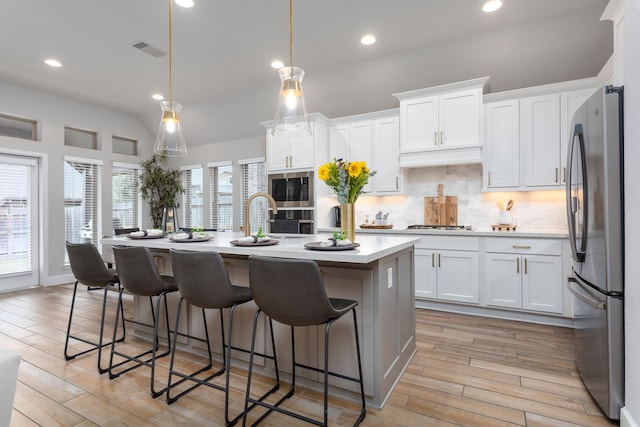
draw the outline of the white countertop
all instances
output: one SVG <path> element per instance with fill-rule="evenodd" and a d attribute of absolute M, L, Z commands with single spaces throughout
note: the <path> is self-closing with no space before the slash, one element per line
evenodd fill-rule
<path fill-rule="evenodd" d="M 404 228 L 380 229 L 364 229 L 358 228 L 356 231 L 356 237 L 364 234 L 369 235 L 400 235 L 404 236 L 409 235 L 421 236 L 436 235 L 441 236 L 445 235 L 460 236 L 489 237 L 511 237 L 544 238 L 569 238 L 568 230 L 522 229 L 519 228 L 515 231 L 494 231 L 489 227 L 470 230 L 452 230 L 430 229 L 413 229 L 409 230 Z M 319 232 L 328 233 L 338 230 L 336 228 L 329 228 L 325 229 L 319 229 Z"/>
<path fill-rule="evenodd" d="M 301 237 L 296 236 L 279 239 L 279 244 L 271 246 L 234 246 L 229 242 L 243 237 L 243 233 L 214 232 L 212 240 L 205 242 L 193 242 L 185 243 L 172 241 L 166 237 L 159 239 L 131 239 L 126 236 L 102 237 L 101 244 L 109 245 L 144 246 L 157 249 L 179 249 L 199 251 L 216 251 L 222 254 L 247 256 L 251 254 L 284 258 L 308 259 L 322 261 L 367 264 L 404 249 L 414 246 L 419 240 L 418 236 L 407 235 L 403 236 L 386 234 L 370 235 L 356 234 L 356 241 L 360 246 L 352 250 L 337 251 L 319 250 L 309 250 L 304 247 L 305 243 L 324 241 L 330 237 L 331 233 L 323 233 Z"/>

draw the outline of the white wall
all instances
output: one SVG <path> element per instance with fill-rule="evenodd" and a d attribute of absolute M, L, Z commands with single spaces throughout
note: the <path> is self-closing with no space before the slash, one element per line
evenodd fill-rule
<path fill-rule="evenodd" d="M 111 154 L 111 134 L 134 138 L 140 140 L 141 154 L 148 156 L 152 148 L 153 139 L 137 118 L 131 115 L 39 91 L 0 80 L 0 112 L 6 114 L 20 116 L 38 121 L 38 141 L 28 141 L 21 139 L 0 136 L 0 153 L 31 155 L 40 158 L 41 168 L 42 195 L 40 225 L 43 247 L 41 257 L 42 270 L 40 283 L 44 285 L 69 282 L 72 278 L 68 269 L 64 268 L 64 226 L 63 161 L 65 155 L 104 160 L 103 191 L 104 196 L 103 211 L 103 218 L 111 218 L 111 179 L 111 161 L 133 163 L 140 163 L 140 157 Z M 101 150 L 91 150 L 64 146 L 64 126 L 68 126 L 97 131 Z M 103 219 L 103 233 L 111 233 L 111 222 Z"/>
<path fill-rule="evenodd" d="M 640 288 L 637 281 L 640 276 L 640 265 L 636 260 L 640 259 L 640 247 L 637 243 L 637 238 L 640 234 L 640 223 L 636 220 L 640 214 L 640 190 L 638 184 L 640 180 L 640 144 L 640 2 L 636 0 L 624 0 L 624 42 L 625 114 L 625 235 L 626 239 L 625 250 L 625 356 L 625 408 L 621 421 L 622 426 L 638 425 L 640 418 L 640 335 L 637 330 L 640 323 Z"/>

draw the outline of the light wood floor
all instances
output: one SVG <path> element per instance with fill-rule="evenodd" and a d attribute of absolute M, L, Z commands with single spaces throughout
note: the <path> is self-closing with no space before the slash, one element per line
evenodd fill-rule
<path fill-rule="evenodd" d="M 363 425 L 388 427 L 440 425 L 487 426 L 615 426 L 603 417 L 583 386 L 574 366 L 573 332 L 569 329 L 421 310 L 416 311 L 417 353 L 383 410 L 369 409 Z M 0 294 L 0 348 L 13 349 L 22 355 L 11 426 L 105 426 L 128 425 L 135 426 L 224 425 L 222 392 L 202 387 L 171 405 L 167 405 L 163 397 L 152 399 L 149 395 L 149 369 L 140 368 L 113 380 L 96 372 L 96 352 L 67 362 L 62 355 L 72 287 L 66 285 Z M 83 286 L 79 291 L 77 323 L 92 331 L 99 320 L 101 292 L 88 292 Z M 358 409 L 352 402 L 333 399 L 329 407 L 330 424 L 338 426 L 352 425 Z M 321 395 L 302 389 L 288 404 L 315 416 L 321 414 Z M 231 413 L 242 408 L 245 372 L 233 368 Z M 269 426 L 309 425 L 274 413 L 263 424 Z M 158 378 L 166 382 L 168 357 L 159 362 Z M 193 356 L 182 354 L 178 363 L 188 365 L 195 361 Z"/>

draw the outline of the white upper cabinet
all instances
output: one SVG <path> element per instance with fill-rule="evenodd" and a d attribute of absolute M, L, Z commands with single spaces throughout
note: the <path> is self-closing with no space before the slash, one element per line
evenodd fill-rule
<path fill-rule="evenodd" d="M 316 159 L 325 159 L 328 145 L 327 118 L 319 114 L 315 113 L 310 116 L 312 131 L 312 135 L 300 138 L 291 138 L 279 136 L 273 136 L 271 132 L 272 122 L 267 122 L 261 123 L 267 128 L 266 133 L 266 155 L 268 172 L 285 172 L 314 170 L 316 166 Z"/>
<path fill-rule="evenodd" d="M 519 111 L 520 105 L 518 100 L 510 100 L 486 104 L 486 139 L 484 173 L 485 187 L 490 188 L 501 188 L 518 187 L 520 183 L 520 128 Z"/>
<path fill-rule="evenodd" d="M 332 121 L 329 133 L 329 161 L 342 158 L 349 161 L 365 161 L 370 169 L 376 173 L 364 188 L 365 194 L 375 195 L 396 194 L 402 192 L 403 173 L 399 166 L 399 121 L 397 109 L 336 119 Z"/>
<path fill-rule="evenodd" d="M 373 156 L 372 165 L 375 165 L 376 174 L 371 179 L 373 183 L 374 191 L 381 194 L 392 194 L 401 192 L 403 187 L 403 173 L 399 166 L 399 117 L 395 115 L 390 117 L 373 120 L 372 125 Z"/>
<path fill-rule="evenodd" d="M 485 105 L 485 145 L 483 178 L 485 190 L 503 189 L 520 190 L 561 189 L 566 183 L 566 164 L 568 145 L 570 138 L 570 122 L 574 113 L 580 106 L 596 89 L 592 88 L 571 90 L 562 90 L 578 85 L 592 84 L 591 79 L 583 81 L 567 82 L 544 87 L 547 93 L 533 96 L 515 96 L 532 93 L 532 89 L 514 91 L 503 94 L 492 94 L 485 97 L 488 101 Z"/>
<path fill-rule="evenodd" d="M 521 145 L 523 152 L 523 156 L 525 175 L 525 185 L 529 187 L 536 186 L 554 186 L 561 185 L 560 144 L 560 97 L 557 93 L 527 98 L 520 100 L 520 115 Z"/>
<path fill-rule="evenodd" d="M 596 87 L 587 89 L 563 92 L 560 95 L 560 104 L 561 108 L 560 115 L 560 163 L 562 167 L 562 172 L 561 176 L 562 184 L 566 184 L 566 169 L 569 144 L 572 136 L 571 121 L 576 111 L 590 96 L 596 92 Z"/>
<path fill-rule="evenodd" d="M 483 91 L 489 78 L 482 78 L 447 85 L 401 93 L 393 95 L 400 100 L 400 167 L 415 167 L 454 164 L 477 163 L 481 162 L 481 112 Z"/>

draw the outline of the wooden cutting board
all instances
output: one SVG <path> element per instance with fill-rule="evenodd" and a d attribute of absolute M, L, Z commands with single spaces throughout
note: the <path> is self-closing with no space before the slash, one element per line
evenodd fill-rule
<path fill-rule="evenodd" d="M 457 196 L 443 196 L 443 184 L 438 184 L 438 196 L 434 197 L 424 197 L 424 225 L 457 225 Z"/>

